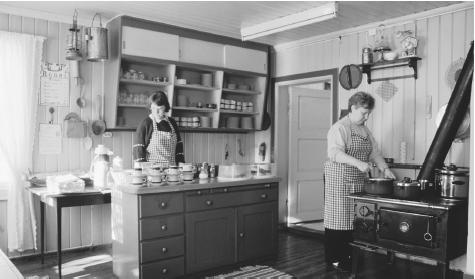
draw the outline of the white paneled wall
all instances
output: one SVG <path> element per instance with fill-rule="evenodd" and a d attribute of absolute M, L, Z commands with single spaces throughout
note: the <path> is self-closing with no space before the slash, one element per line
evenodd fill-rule
<path fill-rule="evenodd" d="M 414 30 L 419 41 L 417 55 L 423 59 L 418 64 L 418 79 L 402 79 L 389 81 L 399 89 L 391 101 L 385 102 L 376 92 L 382 82 L 374 82 L 368 85 L 364 74 L 362 83 L 358 88 L 348 91 L 339 86 L 339 105 L 341 110 L 347 108 L 348 98 L 357 91 L 365 91 L 372 94 L 376 100 L 375 108 L 368 123 L 381 147 L 384 157 L 394 157 L 396 162 L 400 162 L 399 149 L 401 140 L 407 142 L 407 163 L 422 163 L 429 148 L 436 131 L 435 120 L 439 107 L 448 102 L 452 92 L 445 81 L 445 74 L 450 64 L 461 57 L 465 58 L 473 38 L 473 7 L 469 9 L 423 19 L 387 28 L 387 35 L 400 30 Z M 309 43 L 302 45 L 296 44 L 287 48 L 278 48 L 276 52 L 276 76 L 278 77 L 338 67 L 338 69 L 347 64 L 361 64 L 361 49 L 367 46 L 371 39 L 366 30 L 326 41 Z M 452 162 L 458 165 L 469 166 L 469 139 L 461 143 L 454 143 L 446 159 L 446 163 Z M 408 67 L 376 71 L 372 73 L 374 78 L 394 75 L 411 74 L 413 70 Z M 430 104 L 429 99 L 432 103 L 432 113 L 426 113 L 426 106 Z M 394 37 L 390 39 L 393 47 L 399 46 Z"/>
<path fill-rule="evenodd" d="M 221 134 L 187 133 L 182 135 L 185 146 L 185 158 L 187 162 L 214 162 L 219 164 L 237 162 L 254 162 L 254 134 Z M 111 239 L 110 214 L 110 205 L 98 205 L 67 208 L 62 211 L 62 249 L 109 243 Z M 0 30 L 39 35 L 47 38 L 44 51 L 44 62 L 68 64 L 65 58 L 65 48 L 69 25 L 55 22 L 0 13 Z M 54 107 L 55 111 L 53 117 L 54 123 L 61 125 L 66 114 L 74 112 L 80 115 L 83 120 L 92 121 L 98 118 L 97 110 L 93 101 L 98 94 L 103 94 L 103 67 L 101 63 L 93 63 L 82 60 L 80 64 L 80 72 L 83 82 L 82 92 L 87 104 L 82 110 L 76 104 L 76 100 L 80 95 L 81 88 L 71 79 L 70 88 L 70 104 L 66 107 Z M 63 138 L 61 155 L 53 156 L 39 155 L 38 148 L 38 138 L 35 138 L 34 172 L 52 172 L 74 170 L 88 170 L 90 165 L 92 152 L 85 149 L 82 139 L 75 139 Z M 115 155 L 121 156 L 124 160 L 124 167 L 132 168 L 132 132 L 114 132 L 110 138 L 92 135 L 93 146 L 102 143 L 112 149 Z M 56 251 L 56 217 L 55 210 L 46 206 L 46 251 Z M 6 201 L 0 201 L 0 248 L 6 252 Z M 39 123 L 47 123 L 50 119 L 49 106 L 38 106 L 37 127 Z M 39 200 L 34 203 L 39 226 Z M 226 146 L 230 155 L 226 161 L 224 157 Z"/>

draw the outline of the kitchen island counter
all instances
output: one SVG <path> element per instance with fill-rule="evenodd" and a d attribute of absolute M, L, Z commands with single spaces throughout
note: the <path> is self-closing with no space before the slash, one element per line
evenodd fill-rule
<path fill-rule="evenodd" d="M 145 186 L 139 186 L 130 184 L 118 186 L 117 189 L 125 193 L 142 195 L 143 194 L 150 194 L 161 193 L 176 192 L 205 189 L 229 187 L 271 183 L 280 182 L 281 178 L 277 177 L 265 177 L 261 178 L 237 179 L 221 179 L 217 178 L 209 179 L 197 179 L 192 182 L 168 183 L 164 183 L 155 185 L 150 183 Z"/>

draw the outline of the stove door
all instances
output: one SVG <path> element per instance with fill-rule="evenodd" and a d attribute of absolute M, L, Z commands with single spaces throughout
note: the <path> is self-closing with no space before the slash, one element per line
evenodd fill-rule
<path fill-rule="evenodd" d="M 380 239 L 384 239 L 396 241 L 406 244 L 412 244 L 432 248 L 436 247 L 436 235 L 437 217 L 435 216 L 408 212 L 398 211 L 387 209 L 379 209 L 379 225 L 378 236 Z"/>

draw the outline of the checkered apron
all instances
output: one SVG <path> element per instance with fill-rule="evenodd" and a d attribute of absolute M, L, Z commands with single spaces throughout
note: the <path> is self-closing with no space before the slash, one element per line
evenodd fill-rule
<path fill-rule="evenodd" d="M 171 132 L 158 131 L 157 123 L 154 118 L 150 116 L 153 122 L 153 130 L 150 142 L 147 148 L 147 161 L 161 164 L 170 166 L 175 165 L 175 152 L 177 141 L 177 136 L 172 124 L 169 121 L 167 117 L 165 120 L 171 127 Z"/>
<path fill-rule="evenodd" d="M 336 230 L 353 230 L 353 224 L 354 206 L 351 199 L 344 197 L 351 193 L 361 192 L 367 176 L 357 168 L 348 164 L 328 161 L 324 165 L 325 184 L 324 228 Z M 346 148 L 345 153 L 364 162 L 369 162 L 369 157 L 372 151 L 372 145 L 369 139 L 358 134 L 351 128 L 351 142 L 350 146 Z"/>

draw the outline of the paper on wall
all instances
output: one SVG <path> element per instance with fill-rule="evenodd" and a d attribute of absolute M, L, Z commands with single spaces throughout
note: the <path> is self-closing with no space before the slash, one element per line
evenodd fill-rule
<path fill-rule="evenodd" d="M 69 106 L 69 66 L 65 64 L 58 64 L 43 62 L 41 66 L 40 79 L 40 105 L 63 106 Z"/>
<path fill-rule="evenodd" d="M 39 155 L 56 155 L 61 153 L 62 147 L 61 125 L 55 124 L 40 124 L 39 129 Z"/>

